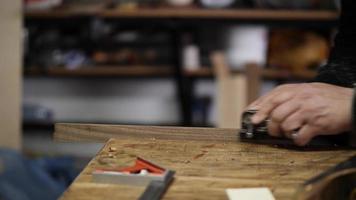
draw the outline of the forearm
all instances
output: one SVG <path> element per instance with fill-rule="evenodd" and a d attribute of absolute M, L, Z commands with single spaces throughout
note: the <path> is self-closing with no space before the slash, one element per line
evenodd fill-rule
<path fill-rule="evenodd" d="M 342 62 L 338 63 L 329 63 L 321 68 L 318 73 L 317 77 L 312 81 L 315 82 L 320 82 L 325 83 L 346 87 L 352 88 L 354 83 L 356 83 L 356 74 L 355 70 L 353 66 L 343 64 Z"/>
<path fill-rule="evenodd" d="M 342 0 L 342 13 L 340 18 L 339 27 L 339 31 L 335 39 L 335 43 L 328 60 L 328 64 L 320 68 L 318 75 L 314 81 L 317 82 L 322 82 L 351 88 L 356 81 L 356 20 L 356 16 L 354 13 L 356 10 L 356 1 L 350 0 Z"/>

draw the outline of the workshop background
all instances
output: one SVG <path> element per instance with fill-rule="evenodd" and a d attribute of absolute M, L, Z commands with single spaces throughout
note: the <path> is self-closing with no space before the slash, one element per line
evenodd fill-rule
<path fill-rule="evenodd" d="M 51 176 L 61 180 L 61 185 L 68 185 L 75 175 L 100 148 L 102 144 L 72 144 L 55 142 L 52 138 L 55 123 L 64 122 L 126 124 L 217 127 L 239 127 L 239 116 L 246 105 L 257 97 L 269 91 L 279 84 L 312 80 L 318 67 L 325 64 L 336 32 L 340 1 L 330 0 L 126 0 L 6 0 L 0 2 L 0 89 L 2 93 L 0 106 L 1 146 L 16 149 L 23 153 L 18 157 L 39 161 L 51 170 Z"/>

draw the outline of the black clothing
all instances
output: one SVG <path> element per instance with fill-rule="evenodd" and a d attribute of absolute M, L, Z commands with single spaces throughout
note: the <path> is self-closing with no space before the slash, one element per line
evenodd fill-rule
<path fill-rule="evenodd" d="M 353 84 L 356 83 L 356 0 L 342 0 L 342 11 L 339 24 L 339 31 L 335 39 L 335 44 L 331 52 L 327 65 L 323 66 L 319 71 L 319 73 L 315 80 L 317 82 L 321 82 L 328 83 L 345 87 L 353 87 Z"/>
<path fill-rule="evenodd" d="M 331 52 L 327 65 L 323 66 L 319 71 L 318 75 L 314 81 L 317 82 L 322 82 L 341 86 L 350 88 L 355 87 L 354 95 L 352 105 L 352 133 L 349 134 L 349 145 L 356 147 L 356 85 L 354 85 L 356 82 L 356 0 L 342 0 L 342 11 L 341 16 L 339 22 L 339 31 L 335 39 L 335 44 Z"/>

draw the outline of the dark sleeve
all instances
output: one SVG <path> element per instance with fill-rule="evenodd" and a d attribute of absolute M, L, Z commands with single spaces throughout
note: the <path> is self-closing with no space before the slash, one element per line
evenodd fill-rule
<path fill-rule="evenodd" d="M 346 87 L 353 87 L 353 83 L 356 83 L 356 0 L 342 0 L 342 11 L 339 23 L 339 30 L 334 43 L 330 56 L 326 65 L 320 68 L 318 75 L 314 81 L 317 82 L 321 82 L 333 84 Z"/>

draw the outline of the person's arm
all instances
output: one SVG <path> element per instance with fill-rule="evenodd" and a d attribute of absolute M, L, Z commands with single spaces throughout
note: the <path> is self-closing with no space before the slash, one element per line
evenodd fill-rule
<path fill-rule="evenodd" d="M 293 139 L 295 143 L 302 146 L 308 144 L 313 137 L 320 135 L 336 135 L 341 133 L 350 131 L 352 128 L 352 107 L 353 89 L 322 83 L 306 83 L 302 84 L 288 84 L 279 86 L 268 94 L 258 99 L 249 106 L 249 109 L 258 110 L 252 118 L 253 124 L 258 124 L 269 117 L 268 126 L 268 133 L 273 136 L 277 137 L 282 136 Z"/>
<path fill-rule="evenodd" d="M 305 145 L 314 137 L 318 135 L 332 135 L 341 133 L 347 131 L 355 130 L 356 108 L 352 102 L 354 102 L 353 88 L 353 83 L 356 83 L 356 1 L 352 0 L 344 0 L 342 3 L 343 9 L 340 21 L 339 32 L 335 40 L 335 45 L 332 51 L 327 65 L 321 68 L 318 75 L 313 83 L 283 85 L 278 87 L 271 92 L 252 103 L 248 108 L 258 110 L 252 119 L 253 123 L 257 124 L 268 118 L 270 119 L 268 126 L 269 134 L 275 136 L 285 136 L 294 140 L 297 145 Z M 351 136 L 351 140 L 355 142 L 356 137 L 356 131 Z"/>
<path fill-rule="evenodd" d="M 341 16 L 339 22 L 339 30 L 334 42 L 335 43 L 330 55 L 328 62 L 328 64 L 320 68 L 318 75 L 314 81 L 319 82 L 327 83 L 337 85 L 345 87 L 356 88 L 356 12 L 356 1 L 350 0 L 342 0 L 342 11 Z M 356 146 L 356 95 L 354 94 L 352 102 L 352 133 L 350 139 L 350 143 L 352 143 L 352 146 Z"/>
<path fill-rule="evenodd" d="M 332 49 L 327 65 L 320 68 L 318 75 L 313 82 L 320 82 L 352 88 L 354 83 L 356 83 L 356 1 L 352 0 L 342 0 L 342 11 L 341 16 L 339 22 L 339 30 L 334 42 L 334 46 Z"/>

